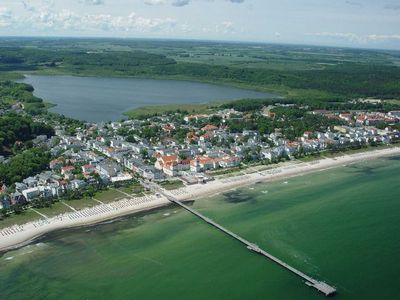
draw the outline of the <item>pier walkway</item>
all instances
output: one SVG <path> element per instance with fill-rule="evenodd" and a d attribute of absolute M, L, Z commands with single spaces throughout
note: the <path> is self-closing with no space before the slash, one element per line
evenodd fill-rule
<path fill-rule="evenodd" d="M 230 231 L 229 230 L 203 215 L 166 193 L 157 186 L 157 191 L 164 196 L 170 201 L 180 206 L 191 213 L 203 220 L 212 226 L 218 229 L 224 233 L 239 241 L 245 245 L 248 249 L 265 257 L 266 257 L 284 268 L 300 277 L 305 280 L 305 284 L 316 289 L 321 292 L 327 296 L 331 296 L 336 293 L 336 289 L 329 285 L 324 282 L 314 279 L 291 266 L 274 256 L 270 254 L 262 249 L 257 245 L 248 241 L 240 236 Z"/>

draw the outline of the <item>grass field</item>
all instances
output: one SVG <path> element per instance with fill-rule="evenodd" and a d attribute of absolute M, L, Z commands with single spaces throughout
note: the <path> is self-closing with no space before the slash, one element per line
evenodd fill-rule
<path fill-rule="evenodd" d="M 14 225 L 21 225 L 28 222 L 42 218 L 44 217 L 42 217 L 32 210 L 31 209 L 27 209 L 22 212 L 22 213 L 17 215 L 13 214 L 4 219 L 0 221 L 0 228 L 4 228 L 7 227 Z"/>
<path fill-rule="evenodd" d="M 175 181 L 165 181 L 159 184 L 165 189 L 168 190 L 173 190 L 178 189 L 184 187 L 184 185 L 181 181 L 177 180 Z"/>
<path fill-rule="evenodd" d="M 132 183 L 134 184 L 130 184 L 130 185 L 118 188 L 118 190 L 119 190 L 128 194 L 130 194 L 134 196 L 140 195 L 141 196 L 143 195 L 144 189 L 142 185 L 138 183 Z"/>

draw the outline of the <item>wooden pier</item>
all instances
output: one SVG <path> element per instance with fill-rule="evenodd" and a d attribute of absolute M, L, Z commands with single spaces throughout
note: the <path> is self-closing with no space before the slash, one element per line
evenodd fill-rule
<path fill-rule="evenodd" d="M 180 201 L 165 193 L 161 190 L 157 189 L 159 193 L 163 195 L 170 201 L 180 206 L 191 213 L 203 220 L 212 226 L 216 228 L 235 239 L 244 244 L 248 249 L 269 259 L 305 280 L 305 284 L 316 289 L 321 292 L 326 296 L 331 296 L 336 293 L 336 289 L 329 285 L 324 282 L 316 280 L 291 266 L 274 256 L 265 251 L 255 244 L 250 242 L 220 225 L 209 218 L 206 217 L 195 210 L 184 204 Z"/>

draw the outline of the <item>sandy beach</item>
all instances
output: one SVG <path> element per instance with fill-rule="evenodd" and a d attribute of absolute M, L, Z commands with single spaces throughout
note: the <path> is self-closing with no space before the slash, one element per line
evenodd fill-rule
<path fill-rule="evenodd" d="M 43 218 L 36 221 L 20 225 L 16 225 L 6 228 L 0 229 L 0 251 L 5 251 L 25 245 L 31 242 L 36 238 L 55 230 L 95 224 L 119 217 L 164 206 L 171 204 L 165 197 L 152 195 L 137 198 L 131 197 L 127 194 L 124 199 L 107 204 L 100 204 L 91 208 L 87 208 L 74 212 L 66 213 L 50 218 Z M 242 174 L 235 176 L 220 178 L 205 184 L 198 184 L 184 187 L 180 189 L 171 191 L 164 191 L 169 194 L 182 201 L 198 199 L 261 182 L 265 182 L 288 178 L 313 172 L 325 170 L 379 157 L 400 155 L 400 147 L 393 147 L 393 148 L 371 151 L 343 156 L 334 158 L 326 158 L 304 163 L 294 162 L 274 168 L 244 175 Z"/>

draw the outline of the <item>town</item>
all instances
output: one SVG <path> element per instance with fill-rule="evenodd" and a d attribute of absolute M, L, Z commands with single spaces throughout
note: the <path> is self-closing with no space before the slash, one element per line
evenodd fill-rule
<path fill-rule="evenodd" d="M 93 196 L 97 190 L 113 186 L 136 183 L 146 188 L 146 182 L 156 182 L 166 186 L 170 184 L 177 187 L 207 182 L 213 180 L 215 176 L 239 170 L 249 165 L 262 164 L 266 165 L 288 160 L 293 160 L 327 151 L 335 151 L 395 143 L 400 140 L 400 134 L 395 125 L 400 122 L 400 111 L 381 112 L 363 111 L 344 112 L 323 110 L 313 110 L 294 104 L 283 104 L 278 102 L 273 105 L 263 106 L 260 110 L 242 111 L 231 108 L 223 108 L 207 114 L 192 114 L 180 111 L 167 113 L 136 120 L 124 120 L 119 122 L 99 123 L 83 123 L 72 132 L 57 121 L 51 124 L 55 130 L 53 136 L 39 135 L 33 141 L 35 146 L 47 148 L 52 158 L 46 170 L 8 186 L 1 183 L 1 194 L 0 209 L 7 213 L 20 210 L 25 206 L 40 201 L 51 201 L 58 198 L 78 198 L 84 195 Z M 307 124 L 307 118 L 311 125 L 302 125 L 296 129 L 296 125 L 282 127 L 297 121 Z M 20 105 L 13 105 L 10 109 L 19 114 L 24 113 Z M 39 116 L 34 118 L 36 122 L 49 123 L 48 119 Z M 7 164 L 7 159 L 1 155 L 0 160 L 2 164 Z"/>

